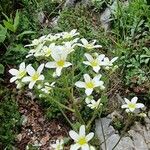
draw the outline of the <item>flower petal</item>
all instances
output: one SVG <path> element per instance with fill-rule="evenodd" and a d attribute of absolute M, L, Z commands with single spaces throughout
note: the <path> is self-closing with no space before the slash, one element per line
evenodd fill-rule
<path fill-rule="evenodd" d="M 30 63 L 26 68 L 27 71 L 30 76 L 32 76 L 35 72 L 35 70 L 31 65 Z"/>
<path fill-rule="evenodd" d="M 131 102 L 126 98 L 124 98 L 124 99 L 127 104 Z"/>
<path fill-rule="evenodd" d="M 13 77 L 10 79 L 10 83 L 15 82 L 13 81 L 17 80 L 17 77 Z"/>
<path fill-rule="evenodd" d="M 19 70 L 25 70 L 25 62 L 22 62 L 19 67 Z"/>
<path fill-rule="evenodd" d="M 85 86 L 85 82 L 79 81 L 75 83 L 76 86 L 80 88 L 85 88 L 86 84 Z"/>
<path fill-rule="evenodd" d="M 111 61 L 112 63 L 116 61 L 118 58 L 119 57 L 114 57 Z"/>
<path fill-rule="evenodd" d="M 51 54 L 52 58 L 56 61 L 60 60 L 60 55 L 57 49 L 53 49 L 55 50 L 52 50 Z"/>
<path fill-rule="evenodd" d="M 125 104 L 120 107 L 122 108 L 128 108 L 128 106 L 129 105 Z"/>
<path fill-rule="evenodd" d="M 98 59 L 98 60 L 101 64 L 102 59 L 103 60 L 105 56 L 104 54 L 100 54 L 97 59 Z"/>
<path fill-rule="evenodd" d="M 138 98 L 137 97 L 133 97 L 131 100 L 131 102 L 135 104 L 137 102 Z"/>
<path fill-rule="evenodd" d="M 39 78 L 39 80 L 44 80 L 44 75 L 40 75 Z"/>
<path fill-rule="evenodd" d="M 144 104 L 140 103 L 137 103 L 136 106 L 136 108 L 141 108 L 145 107 Z"/>
<path fill-rule="evenodd" d="M 79 144 L 73 144 L 75 145 L 71 145 L 70 150 L 77 150 L 81 147 L 80 146 Z"/>
<path fill-rule="evenodd" d="M 75 141 L 77 141 L 79 137 L 79 136 L 75 131 L 71 130 L 70 132 L 69 130 L 69 136 Z"/>
<path fill-rule="evenodd" d="M 101 74 L 97 75 L 93 78 L 93 80 L 95 83 L 99 81 L 102 76 Z"/>
<path fill-rule="evenodd" d="M 65 62 L 65 63 L 64 67 L 68 67 L 72 65 L 70 62 Z"/>
<path fill-rule="evenodd" d="M 57 67 L 56 70 L 56 75 L 59 76 L 61 75 L 62 67 Z"/>
<path fill-rule="evenodd" d="M 32 89 L 34 85 L 36 82 L 37 81 L 33 81 L 29 83 L 29 89 Z"/>
<path fill-rule="evenodd" d="M 93 87 L 100 87 L 98 86 L 102 87 L 103 90 L 103 86 L 104 82 L 102 81 L 98 81 L 93 83 L 95 83 L 95 86 Z"/>
<path fill-rule="evenodd" d="M 86 95 L 88 96 L 92 94 L 93 90 L 94 89 L 89 89 L 89 88 L 85 90 Z"/>
<path fill-rule="evenodd" d="M 90 65 L 92 64 L 88 61 L 83 61 L 83 64 Z"/>
<path fill-rule="evenodd" d="M 17 75 L 19 71 L 16 69 L 11 69 L 10 68 L 9 73 L 13 75 Z"/>
<path fill-rule="evenodd" d="M 31 77 L 29 76 L 25 77 L 22 79 L 22 82 L 30 82 L 31 81 Z"/>
<path fill-rule="evenodd" d="M 89 141 L 94 137 L 94 133 L 93 132 L 89 133 L 86 137 L 87 141 Z"/>
<path fill-rule="evenodd" d="M 87 144 L 85 144 L 83 145 L 81 150 L 90 150 L 89 145 Z"/>
<path fill-rule="evenodd" d="M 56 68 L 56 62 L 47 62 L 45 65 L 46 68 Z"/>
<path fill-rule="evenodd" d="M 79 133 L 80 136 L 85 136 L 85 125 L 81 125 L 83 126 L 80 126 Z"/>
<path fill-rule="evenodd" d="M 37 71 L 40 75 L 44 67 L 44 64 L 42 64 L 38 67 Z"/>
<path fill-rule="evenodd" d="M 93 66 L 93 70 L 97 73 L 99 72 L 100 68 L 99 66 L 95 66 L 94 68 Z"/>
<path fill-rule="evenodd" d="M 88 41 L 84 38 L 82 38 L 81 41 L 84 45 L 87 45 L 88 43 Z"/>
<path fill-rule="evenodd" d="M 85 82 L 90 82 L 91 80 L 90 76 L 88 74 L 84 74 L 84 78 Z"/>
<path fill-rule="evenodd" d="M 88 61 L 91 62 L 94 60 L 92 56 L 90 54 L 86 53 L 84 54 Z"/>

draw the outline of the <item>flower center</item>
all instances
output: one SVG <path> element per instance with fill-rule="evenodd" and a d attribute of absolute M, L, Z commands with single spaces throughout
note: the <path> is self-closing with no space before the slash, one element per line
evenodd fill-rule
<path fill-rule="evenodd" d="M 70 34 L 67 34 L 63 37 L 67 39 L 68 39 L 72 37 Z"/>
<path fill-rule="evenodd" d="M 94 83 L 92 82 L 88 82 L 87 84 L 86 82 L 86 87 L 89 88 L 94 88 Z"/>
<path fill-rule="evenodd" d="M 136 104 L 130 103 L 128 105 L 129 108 L 134 109 L 136 108 Z"/>
<path fill-rule="evenodd" d="M 37 81 L 39 77 L 39 73 L 35 72 L 35 73 L 32 77 L 32 79 L 33 81 Z"/>
<path fill-rule="evenodd" d="M 24 71 L 19 71 L 19 78 L 22 78 L 26 73 L 25 69 Z"/>
<path fill-rule="evenodd" d="M 81 137 L 78 141 L 79 146 L 80 145 L 83 145 L 87 143 L 86 138 L 85 137 Z"/>
<path fill-rule="evenodd" d="M 94 47 L 90 44 L 87 44 L 86 47 L 88 49 L 92 49 Z"/>
<path fill-rule="evenodd" d="M 65 63 L 65 61 L 63 60 L 59 60 L 58 62 L 57 60 L 57 65 L 61 67 L 63 67 Z"/>
<path fill-rule="evenodd" d="M 99 65 L 98 64 L 96 60 L 95 60 L 91 62 L 91 66 L 95 67 L 95 66 Z"/>

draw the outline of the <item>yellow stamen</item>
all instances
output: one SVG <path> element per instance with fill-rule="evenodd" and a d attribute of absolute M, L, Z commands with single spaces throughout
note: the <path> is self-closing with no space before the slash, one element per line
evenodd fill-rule
<path fill-rule="evenodd" d="M 39 73 L 35 72 L 35 73 L 32 77 L 32 79 L 33 81 L 37 81 L 39 77 Z"/>
<path fill-rule="evenodd" d="M 85 137 L 81 137 L 78 141 L 79 146 L 80 145 L 83 145 L 87 143 L 86 138 Z"/>
<path fill-rule="evenodd" d="M 63 60 L 59 60 L 58 62 L 57 60 L 57 65 L 61 67 L 63 67 L 65 63 L 65 61 Z"/>
<path fill-rule="evenodd" d="M 88 45 L 84 46 L 88 49 L 92 49 L 94 47 L 90 44 L 86 44 Z"/>
<path fill-rule="evenodd" d="M 134 109 L 136 108 L 136 104 L 130 103 L 128 105 L 129 108 Z"/>
<path fill-rule="evenodd" d="M 88 82 L 87 84 L 86 82 L 86 87 L 89 88 L 94 88 L 94 83 L 92 82 Z"/>
<path fill-rule="evenodd" d="M 97 61 L 95 60 L 91 62 L 91 66 L 94 67 L 98 65 Z"/>
<path fill-rule="evenodd" d="M 19 71 L 19 78 L 22 78 L 26 73 L 26 71 Z"/>

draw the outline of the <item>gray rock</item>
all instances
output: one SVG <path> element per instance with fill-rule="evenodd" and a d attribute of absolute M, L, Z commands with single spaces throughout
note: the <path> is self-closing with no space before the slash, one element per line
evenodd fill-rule
<path fill-rule="evenodd" d="M 103 118 L 96 120 L 96 133 L 99 139 L 100 139 L 100 143 L 104 142 L 104 138 L 103 133 L 104 131 L 105 139 L 106 139 L 112 135 L 115 134 L 115 129 L 111 126 L 110 125 L 110 124 L 112 120 L 108 118 Z M 102 123 L 102 127 L 101 125 Z M 103 127 L 103 131 L 102 129 Z"/>
<path fill-rule="evenodd" d="M 65 5 L 64 3 L 64 8 L 69 7 L 73 7 L 75 4 L 76 0 L 66 0 Z"/>
<path fill-rule="evenodd" d="M 139 122 L 135 122 L 135 124 L 128 133 L 130 135 L 122 137 L 120 141 L 116 147 L 115 150 L 149 150 L 150 148 L 150 126 L 149 122 L 145 124 L 147 125 L 145 126 L 141 125 Z M 111 114 L 107 116 L 107 117 L 96 120 L 96 133 L 98 138 L 99 138 L 101 145 L 100 144 L 100 149 L 105 150 L 105 143 L 106 143 L 107 150 L 112 150 L 112 149 L 119 140 L 120 138 L 120 136 L 111 125 L 112 118 L 112 114 Z M 106 142 L 104 143 L 104 138 L 103 133 L 104 132 Z M 102 128 L 101 123 L 103 126 L 103 131 Z M 147 119 L 149 119 L 148 117 Z"/>
<path fill-rule="evenodd" d="M 115 150 L 134 150 L 134 146 L 132 141 L 130 137 L 123 137 L 115 148 Z M 112 150 L 112 149 L 118 141 L 119 141 L 120 137 L 118 134 L 114 134 L 112 135 L 108 138 L 106 142 L 107 148 L 107 150 Z M 105 146 L 103 143 L 101 147 L 103 150 L 105 150 Z"/>
<path fill-rule="evenodd" d="M 44 12 L 39 12 L 38 15 L 38 20 L 42 25 L 44 22 L 45 16 Z"/>
<path fill-rule="evenodd" d="M 148 150 L 148 148 L 147 144 L 146 144 L 144 139 L 142 135 L 139 133 L 133 130 L 132 130 L 128 131 L 128 132 L 132 138 L 134 144 L 135 150 Z"/>

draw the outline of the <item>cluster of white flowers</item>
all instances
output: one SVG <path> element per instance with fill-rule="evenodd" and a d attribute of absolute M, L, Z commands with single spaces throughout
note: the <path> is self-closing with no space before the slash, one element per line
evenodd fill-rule
<path fill-rule="evenodd" d="M 34 39 L 31 44 L 26 45 L 25 47 L 31 47 L 26 58 L 35 57 L 38 61 L 42 60 L 43 63 L 38 66 L 36 71 L 31 64 L 26 66 L 25 61 L 21 63 L 18 70 L 16 69 L 10 69 L 9 72 L 13 76 L 10 80 L 10 82 L 14 82 L 17 84 L 17 88 L 21 88 L 25 85 L 28 84 L 29 89 L 32 89 L 36 85 L 39 90 L 42 94 L 38 95 L 41 97 L 45 95 L 50 94 L 52 88 L 55 88 L 55 78 L 54 78 L 54 82 L 49 83 L 47 79 L 45 79 L 47 74 L 44 74 L 44 69 L 48 67 L 47 72 L 51 69 L 54 69 L 54 72 L 51 74 L 53 77 L 60 77 L 62 74 L 64 69 L 74 65 L 72 59 L 71 61 L 69 55 L 75 51 L 78 46 L 81 51 L 85 51 L 84 57 L 88 60 L 83 61 L 83 64 L 92 67 L 92 71 L 94 71 L 91 75 L 87 73 L 83 75 L 84 81 L 77 81 L 74 85 L 80 88 L 84 88 L 85 90 L 86 99 L 85 102 L 87 106 L 92 109 L 98 109 L 101 105 L 101 99 L 95 100 L 92 96 L 94 90 L 97 89 L 104 90 L 105 88 L 104 83 L 101 79 L 102 75 L 98 72 L 103 68 L 108 70 L 114 67 L 113 63 L 117 60 L 117 56 L 111 60 L 103 54 L 94 53 L 90 54 L 89 52 L 93 51 L 96 48 L 100 48 L 103 46 L 95 44 L 97 40 L 89 41 L 84 38 L 80 39 L 78 36 L 79 34 L 76 29 L 71 30 L 73 31 L 67 32 L 62 32 L 57 34 L 53 34 L 45 35 L 37 39 Z M 94 137 L 94 133 L 90 133 L 87 135 L 85 135 L 85 125 L 82 125 L 79 130 L 79 135 L 74 131 L 69 132 L 70 137 L 74 140 L 75 144 L 71 146 L 70 150 L 76 150 L 80 149 L 85 150 L 95 150 L 95 148 L 87 143 Z M 52 148 L 56 150 L 63 150 L 64 140 L 57 140 L 55 144 L 51 145 Z M 91 70 L 88 71 L 91 73 Z"/>
<path fill-rule="evenodd" d="M 44 67 L 44 64 L 41 64 L 38 68 L 36 72 L 35 70 L 32 66 L 31 64 L 30 64 L 26 66 L 25 67 L 25 63 L 24 62 L 20 64 L 19 69 L 20 70 L 15 69 L 11 69 L 10 68 L 9 73 L 13 75 L 13 76 L 10 80 L 10 82 L 14 82 L 14 80 L 17 85 L 17 88 L 21 88 L 23 85 L 23 83 L 29 83 L 29 89 L 32 89 L 33 87 L 37 81 L 40 81 L 44 80 L 44 75 L 41 75 L 41 73 Z M 28 76 L 27 74 L 28 72 Z"/>

